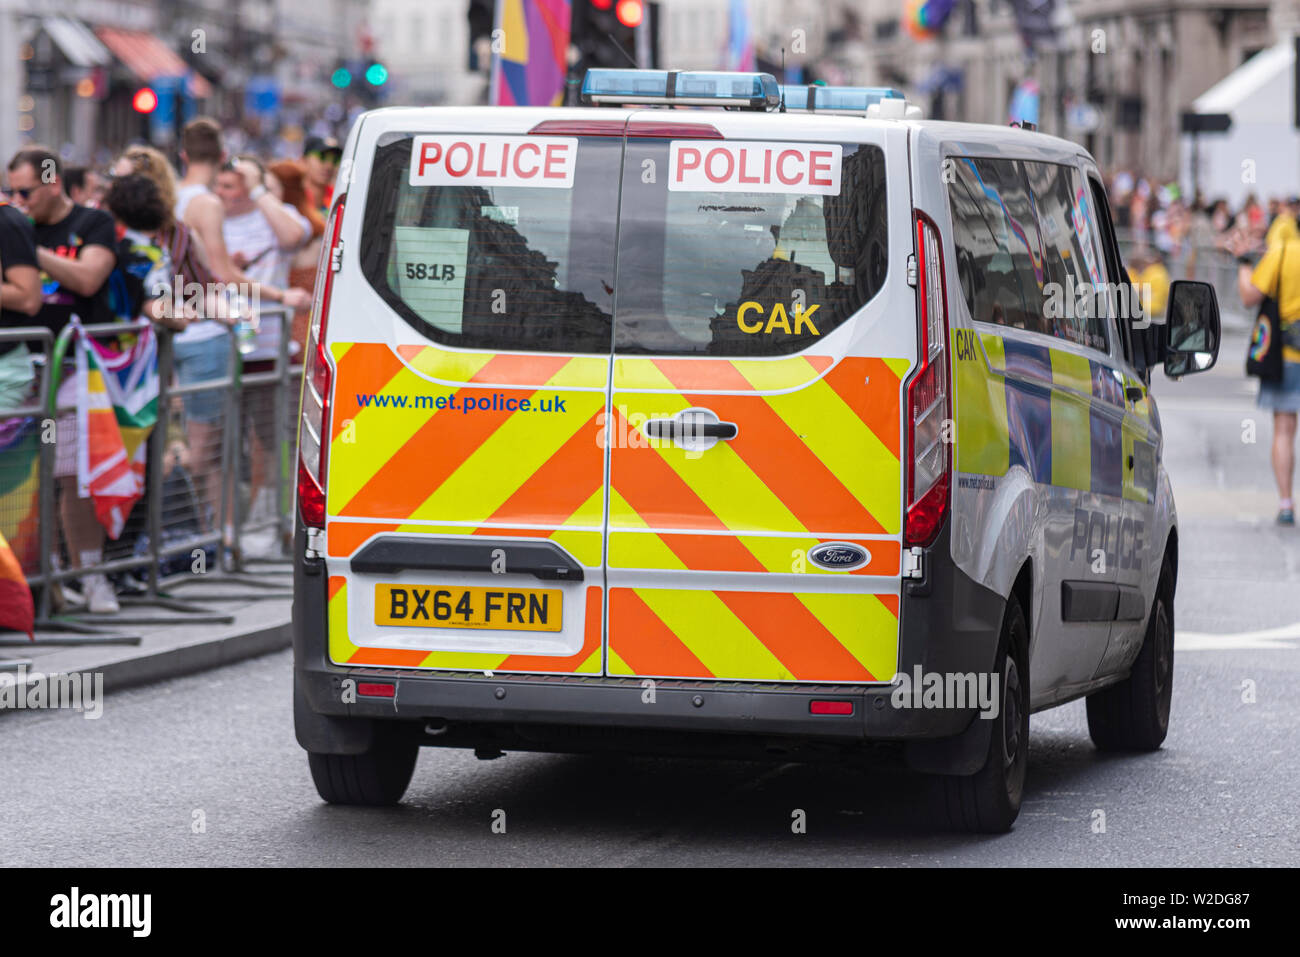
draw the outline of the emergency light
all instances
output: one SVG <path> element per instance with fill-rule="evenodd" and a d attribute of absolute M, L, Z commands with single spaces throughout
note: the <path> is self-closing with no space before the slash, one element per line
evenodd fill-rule
<path fill-rule="evenodd" d="M 668 104 L 702 106 L 717 106 L 762 111 L 776 109 L 781 101 L 775 77 L 765 73 L 615 69 L 592 69 L 587 71 L 581 91 L 581 101 L 586 104 Z"/>
<path fill-rule="evenodd" d="M 886 98 L 904 99 L 904 94 L 894 88 L 880 87 L 854 87 L 807 85 L 783 85 L 779 87 L 787 110 L 814 112 L 850 112 L 864 115 L 870 106 Z"/>

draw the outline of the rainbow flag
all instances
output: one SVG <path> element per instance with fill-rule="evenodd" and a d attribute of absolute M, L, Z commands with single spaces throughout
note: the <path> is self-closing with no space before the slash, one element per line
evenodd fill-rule
<path fill-rule="evenodd" d="M 0 420 L 0 534 L 11 543 L 10 548 L 21 568 L 31 573 L 39 567 L 39 442 L 41 427 L 40 420 L 29 416 Z"/>
<path fill-rule="evenodd" d="M 23 571 L 3 534 L 0 534 L 0 628 L 23 632 L 34 640 L 34 602 Z"/>
<path fill-rule="evenodd" d="M 570 0 L 497 0 L 495 35 L 501 37 L 503 45 L 500 53 L 494 53 L 492 61 L 490 102 L 494 105 L 515 106 L 561 106 L 564 98 L 571 16 Z"/>
<path fill-rule="evenodd" d="M 76 358 L 78 439 L 77 460 L 79 495 L 93 498 L 96 515 L 111 539 L 117 540 L 134 504 L 144 493 L 148 436 L 157 420 L 159 386 L 156 338 L 151 327 L 145 326 L 121 352 L 78 334 Z"/>

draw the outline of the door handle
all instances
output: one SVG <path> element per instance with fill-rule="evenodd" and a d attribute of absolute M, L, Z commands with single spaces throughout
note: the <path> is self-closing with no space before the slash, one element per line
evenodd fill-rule
<path fill-rule="evenodd" d="M 1125 389 L 1125 395 L 1128 400 L 1136 403 L 1145 399 L 1145 392 L 1141 387 L 1133 386 L 1127 386 Z"/>
<path fill-rule="evenodd" d="M 735 423 L 719 421 L 715 422 L 684 421 L 676 419 L 656 419 L 645 422 L 645 431 L 653 438 L 668 440 L 679 438 L 701 437 L 723 440 L 732 440 L 738 433 L 738 428 Z"/>

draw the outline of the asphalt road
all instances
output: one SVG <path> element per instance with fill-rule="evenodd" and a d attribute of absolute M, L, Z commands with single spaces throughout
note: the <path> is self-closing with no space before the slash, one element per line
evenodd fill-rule
<path fill-rule="evenodd" d="M 901 771 L 634 758 L 513 754 L 485 763 L 466 753 L 425 749 L 403 806 L 384 810 L 335 809 L 319 802 L 291 728 L 290 653 L 280 653 L 208 673 L 112 695 L 99 721 L 68 712 L 21 712 L 0 717 L 0 865 L 827 865 L 1297 865 L 1300 839 L 1293 817 L 1299 790 L 1300 681 L 1300 531 L 1275 529 L 1268 457 L 1269 422 L 1253 409 L 1252 387 L 1239 377 L 1241 347 L 1230 338 L 1221 369 L 1177 383 L 1157 383 L 1183 533 L 1175 686 L 1170 737 L 1159 754 L 1130 757 L 1102 757 L 1089 744 L 1082 702 L 1033 716 L 1027 796 L 1014 832 L 990 839 L 936 831 L 930 816 L 928 779 Z M 1257 420 L 1257 443 L 1242 442 L 1244 420 Z M 795 810 L 806 815 L 806 834 L 791 833 Z"/>

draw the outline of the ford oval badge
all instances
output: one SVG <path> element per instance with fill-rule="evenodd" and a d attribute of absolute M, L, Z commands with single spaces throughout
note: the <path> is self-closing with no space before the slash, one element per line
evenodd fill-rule
<path fill-rule="evenodd" d="M 812 562 L 823 568 L 838 571 L 850 571 L 866 565 L 870 560 L 870 554 L 864 549 L 854 544 L 838 542 L 821 543 L 809 551 L 808 556 Z"/>

